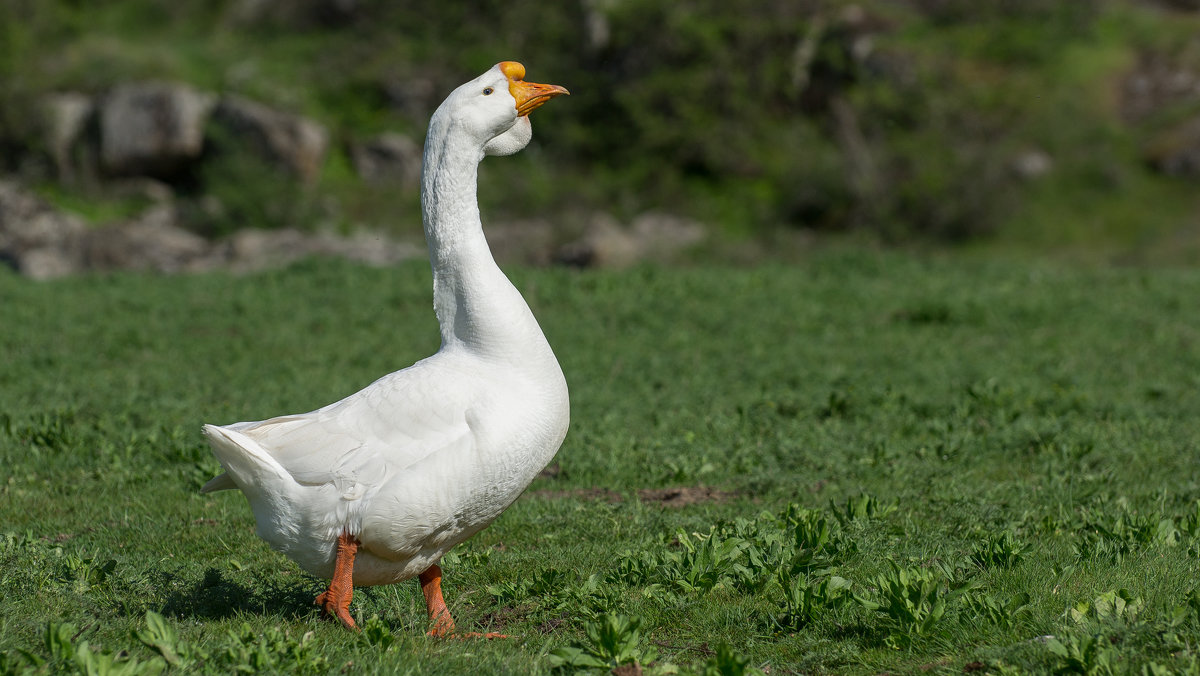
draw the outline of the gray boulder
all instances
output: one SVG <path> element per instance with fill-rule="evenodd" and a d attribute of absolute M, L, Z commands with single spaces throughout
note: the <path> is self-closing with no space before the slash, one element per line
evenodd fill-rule
<path fill-rule="evenodd" d="M 204 145 L 204 126 L 215 100 L 213 96 L 179 83 L 145 82 L 120 85 L 111 91 L 99 107 L 101 160 L 105 170 L 112 174 L 166 176 L 177 172 L 201 156 Z"/>
<path fill-rule="evenodd" d="M 1011 159 L 1009 165 L 1014 175 L 1023 180 L 1032 181 L 1040 178 L 1050 173 L 1054 167 L 1054 159 L 1046 152 L 1037 148 L 1030 148 L 1020 152 Z"/>
<path fill-rule="evenodd" d="M 351 159 L 357 174 L 365 181 L 372 183 L 397 183 L 403 188 L 409 189 L 416 188 L 419 184 L 422 159 L 422 149 L 420 145 L 408 137 L 397 133 L 386 133 L 379 136 L 352 144 L 350 148 Z"/>
<path fill-rule="evenodd" d="M 503 264 L 516 263 L 541 266 L 553 262 L 556 246 L 562 242 L 563 227 L 559 224 L 542 219 L 529 219 L 502 221 L 485 225 L 485 234 L 494 258 Z"/>
<path fill-rule="evenodd" d="M 87 129 L 94 119 L 95 106 L 90 96 L 76 92 L 64 92 L 48 95 L 42 100 L 42 107 L 44 112 L 43 129 L 46 147 L 54 163 L 58 177 L 65 182 L 75 182 L 80 169 L 74 156 L 84 137 Z M 89 165 L 95 161 L 93 144 L 91 151 L 91 161 Z M 88 171 L 94 171 L 94 167 L 89 166 Z"/>
<path fill-rule="evenodd" d="M 441 87 L 434 79 L 417 72 L 399 72 L 393 71 L 383 75 L 377 84 L 389 107 L 415 121 L 426 121 L 441 101 Z"/>
<path fill-rule="evenodd" d="M 363 230 L 346 236 L 332 233 L 308 233 L 293 229 L 267 230 L 245 229 L 216 244 L 181 227 L 174 207 L 168 200 L 152 206 L 130 220 L 90 228 L 81 218 L 60 211 L 15 182 L 0 180 L 0 264 L 8 264 L 21 274 L 34 279 L 49 279 L 90 271 L 133 270 L 171 274 L 199 272 L 220 267 L 242 272 L 281 266 L 306 257 L 338 257 L 378 267 L 425 256 L 425 247 Z"/>
<path fill-rule="evenodd" d="M 341 236 L 330 233 L 307 233 L 291 228 L 272 230 L 245 229 L 234 234 L 220 245 L 220 258 L 229 269 L 239 272 L 246 272 L 281 266 L 308 257 L 336 257 L 376 266 L 385 266 L 426 255 L 423 248 L 412 244 L 391 239 L 379 234 L 364 232 Z"/>
<path fill-rule="evenodd" d="M 589 219 L 581 237 L 558 248 L 553 257 L 556 263 L 577 267 L 624 267 L 635 263 L 639 257 L 638 246 L 632 233 L 608 213 L 596 213 Z"/>
<path fill-rule="evenodd" d="M 211 266 L 212 248 L 207 240 L 179 226 L 175 210 L 169 203 L 151 207 L 131 220 L 92 229 L 86 232 L 82 240 L 83 261 L 86 268 L 92 270 L 131 270 L 173 273 L 198 270 Z"/>
<path fill-rule="evenodd" d="M 554 258 L 557 263 L 582 267 L 623 267 L 644 261 L 662 262 L 677 258 L 703 241 L 707 234 L 705 225 L 679 216 L 654 212 L 638 215 L 628 227 L 623 226 L 608 214 L 598 213 L 591 218 L 582 237 L 559 248 Z"/>
<path fill-rule="evenodd" d="M 1190 178 L 1200 178 L 1200 117 L 1195 117 L 1161 134 L 1150 143 L 1145 156 L 1152 167 L 1165 175 Z"/>
<path fill-rule="evenodd" d="M 1200 102 L 1200 59 L 1185 54 L 1172 54 L 1167 52 L 1147 51 L 1139 55 L 1137 61 L 1121 82 L 1119 104 L 1123 117 L 1130 122 L 1141 122 L 1151 118 L 1167 108 L 1182 105 L 1190 105 Z"/>
<path fill-rule="evenodd" d="M 329 134 L 323 126 L 309 119 L 276 110 L 262 104 L 237 96 L 229 96 L 221 99 L 213 114 L 214 121 L 228 130 L 234 142 L 243 144 L 260 157 L 283 167 L 306 182 L 313 182 L 317 177 L 329 146 Z"/>
<path fill-rule="evenodd" d="M 630 227 L 639 247 L 643 259 L 661 261 L 673 259 L 703 242 L 707 236 L 707 229 L 703 224 L 680 216 L 659 212 L 646 212 L 635 217 Z"/>
<path fill-rule="evenodd" d="M 43 200 L 16 183 L 0 180 L 0 260 L 10 265 L 23 275 L 35 279 L 48 279 L 65 276 L 80 271 L 83 262 L 81 240 L 87 226 L 80 218 L 59 211 Z"/>

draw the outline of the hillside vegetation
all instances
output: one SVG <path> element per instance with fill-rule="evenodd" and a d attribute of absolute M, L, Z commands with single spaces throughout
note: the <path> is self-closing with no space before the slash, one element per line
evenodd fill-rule
<path fill-rule="evenodd" d="M 601 211 L 625 221 L 647 210 L 680 214 L 736 237 L 768 238 L 778 232 L 861 233 L 883 241 L 994 242 L 1026 249 L 1074 248 L 1129 260 L 1195 260 L 1200 253 L 1200 132 L 1200 17 L 1192 3 L 921 0 L 883 2 L 704 0 L 663 4 L 644 0 L 477 4 L 318 0 L 290 3 L 227 0 L 221 2 L 10 0 L 0 10 L 0 164 L 56 201 L 102 222 L 138 207 L 100 181 L 59 182 L 39 135 L 39 96 L 70 90 L 100 96 L 121 82 L 170 79 L 212 92 L 237 94 L 313 118 L 331 130 L 333 143 L 314 186 L 297 186 L 229 153 L 171 185 L 180 199 L 223 209 L 195 209 L 203 232 L 284 225 L 387 228 L 415 234 L 415 187 L 360 181 L 346 155 L 353 142 L 391 130 L 420 142 L 429 113 L 450 89 L 501 59 L 518 59 L 528 66 L 530 79 L 565 84 L 573 95 L 535 113 L 536 146 L 502 164 L 483 165 L 484 209 L 497 220 L 542 215 L 566 226 Z"/>

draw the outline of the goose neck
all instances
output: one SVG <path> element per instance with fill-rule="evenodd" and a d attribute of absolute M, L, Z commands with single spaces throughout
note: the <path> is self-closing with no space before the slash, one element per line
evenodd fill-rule
<path fill-rule="evenodd" d="M 509 354 L 522 352 L 518 345 L 545 340 L 523 299 L 495 263 L 483 232 L 476 195 L 478 164 L 484 156 L 481 149 L 457 140 L 454 134 L 436 134 L 437 128 L 432 126 L 426 146 L 422 180 L 422 211 L 434 282 L 434 305 L 441 330 L 443 347 L 467 346 L 477 353 Z"/>
<path fill-rule="evenodd" d="M 421 198 L 425 233 L 430 251 L 431 260 L 436 271 L 440 261 L 461 255 L 463 246 L 473 240 L 482 239 L 482 229 L 476 196 L 478 168 L 482 153 L 463 144 L 454 143 L 455 136 L 447 135 L 437 138 L 432 128 L 427 141 L 423 165 Z"/>

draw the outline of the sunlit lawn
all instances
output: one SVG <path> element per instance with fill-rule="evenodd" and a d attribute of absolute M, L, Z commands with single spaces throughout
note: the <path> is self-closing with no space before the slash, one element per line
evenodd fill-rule
<path fill-rule="evenodd" d="M 1006 260 L 829 251 L 793 267 L 512 271 L 562 361 L 572 392 L 572 429 L 555 463 L 499 521 L 445 560 L 447 599 L 462 629 L 503 631 L 510 639 L 449 641 L 426 638 L 423 603 L 415 583 L 358 591 L 352 609 L 367 630 L 356 636 L 320 618 L 312 600 L 322 586 L 254 537 L 250 512 L 238 493 L 198 494 L 200 484 L 219 470 L 199 432 L 200 423 L 254 419 L 321 406 L 437 349 L 426 265 L 380 270 L 323 260 L 250 276 L 105 276 L 35 284 L 0 271 L 0 533 L 0 674 L 67 670 L 476 673 L 602 670 L 637 660 L 648 673 L 736 673 L 743 666 L 779 673 L 1116 671 L 1197 668 L 1200 500 L 1200 270 L 1072 269 Z"/>

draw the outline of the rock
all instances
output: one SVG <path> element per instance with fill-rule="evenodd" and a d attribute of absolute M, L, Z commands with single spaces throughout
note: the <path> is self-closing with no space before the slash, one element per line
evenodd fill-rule
<path fill-rule="evenodd" d="M 1034 180 L 1048 174 L 1053 168 L 1054 162 L 1050 155 L 1039 149 L 1027 149 L 1017 154 L 1011 161 L 1010 166 L 1013 173 L 1019 178 L 1025 180 Z"/>
<path fill-rule="evenodd" d="M 367 231 L 359 231 L 348 236 L 322 235 L 315 236 L 318 248 L 315 253 L 339 257 L 349 260 L 379 267 L 389 266 L 408 260 L 427 257 L 427 250 L 425 246 L 392 239 L 384 235 Z"/>
<path fill-rule="evenodd" d="M 16 183 L 0 180 L 0 260 L 8 263 L 24 276 L 36 279 L 50 279 L 75 273 L 82 268 L 81 238 L 87 227 L 81 218 L 60 211 Z"/>
<path fill-rule="evenodd" d="M 1166 175 L 1179 177 L 1200 178 L 1200 117 L 1196 117 L 1161 134 L 1149 144 L 1146 153 L 1146 158 L 1151 167 Z"/>
<path fill-rule="evenodd" d="M 584 12 L 584 21 L 587 38 L 587 48 L 593 52 L 598 52 L 608 47 L 611 41 L 611 27 L 608 14 L 611 4 L 605 0 L 584 0 L 581 4 Z"/>
<path fill-rule="evenodd" d="M 525 219 L 497 222 L 485 226 L 485 233 L 494 258 L 501 263 L 518 263 L 528 265 L 546 265 L 553 261 L 554 248 L 559 242 L 558 233 L 561 229 L 557 224 L 541 219 Z"/>
<path fill-rule="evenodd" d="M 200 269 L 211 265 L 212 248 L 207 240 L 179 226 L 174 206 L 161 204 L 149 208 L 137 217 L 128 221 L 89 230 L 83 238 L 83 257 L 86 268 L 93 270 L 131 270 L 175 273 Z"/>
<path fill-rule="evenodd" d="M 167 176 L 177 173 L 201 156 L 204 144 L 204 126 L 215 100 L 213 96 L 179 83 L 145 82 L 120 85 L 111 91 L 99 107 L 101 161 L 105 170 L 113 174 Z"/>
<path fill-rule="evenodd" d="M 1166 108 L 1200 102 L 1200 65 L 1195 57 L 1155 52 L 1144 52 L 1139 56 L 1138 63 L 1122 81 L 1119 105 L 1124 119 L 1133 122 L 1140 122 L 1152 117 Z"/>
<path fill-rule="evenodd" d="M 373 183 L 394 182 L 405 188 L 416 188 L 419 184 L 422 161 L 422 147 L 410 138 L 399 133 L 386 133 L 376 137 L 352 144 L 350 150 L 351 160 L 356 171 L 363 180 Z"/>
<path fill-rule="evenodd" d="M 132 177 L 109 182 L 104 186 L 107 193 L 117 197 L 140 199 L 157 204 L 169 204 L 175 199 L 175 193 L 169 184 L 149 177 Z"/>
<path fill-rule="evenodd" d="M 706 229 L 704 225 L 692 220 L 666 213 L 648 212 L 636 217 L 631 226 L 634 235 L 638 243 L 643 259 L 664 260 L 672 258 L 701 243 L 706 238 Z"/>
<path fill-rule="evenodd" d="M 41 103 L 45 112 L 44 128 L 45 142 L 60 180 L 73 183 L 77 174 L 77 168 L 73 156 L 75 148 L 82 138 L 95 113 L 95 107 L 90 96 L 75 92 L 65 92 L 48 95 Z"/>
<path fill-rule="evenodd" d="M 628 228 L 622 226 L 612 217 L 606 214 L 597 214 L 593 216 L 582 238 L 558 248 L 554 258 L 555 262 L 582 267 L 623 267 L 647 260 L 661 261 L 671 259 L 704 240 L 706 233 L 702 224 L 677 216 L 652 212 L 637 216 Z"/>
<path fill-rule="evenodd" d="M 89 271 L 133 270 L 172 273 L 199 272 L 219 267 L 245 272 L 284 265 L 309 256 L 337 257 L 376 266 L 385 266 L 426 255 L 426 248 L 376 233 L 360 232 L 345 236 L 328 233 L 306 233 L 295 229 L 269 230 L 243 230 L 216 244 L 181 227 L 175 207 L 169 200 L 153 205 L 133 219 L 91 229 L 81 218 L 59 211 L 17 183 L 0 180 L 0 263 L 8 263 L 22 275 L 35 279 L 49 279 Z"/>
<path fill-rule="evenodd" d="M 589 222 L 581 239 L 564 245 L 559 248 L 554 257 L 555 262 L 576 267 L 622 267 L 635 263 L 639 256 L 636 243 L 632 234 L 622 227 L 616 219 L 607 214 L 595 214 Z"/>
<path fill-rule="evenodd" d="M 246 144 L 251 150 L 264 159 L 279 164 L 306 182 L 312 182 L 317 178 L 329 144 L 329 135 L 323 126 L 309 119 L 276 110 L 262 104 L 235 96 L 229 96 L 221 99 L 213 114 L 214 121 L 227 128 L 238 142 Z"/>
<path fill-rule="evenodd" d="M 384 76 L 379 83 L 381 93 L 391 107 L 414 120 L 426 121 L 440 102 L 441 87 L 429 77 L 414 73 L 402 74 L 391 73 Z"/>
<path fill-rule="evenodd" d="M 345 237 L 328 234 L 309 234 L 294 229 L 287 228 L 274 230 L 241 230 L 223 242 L 223 256 L 227 265 L 235 271 L 246 272 L 284 265 L 306 257 L 317 256 L 338 257 L 377 266 L 385 266 L 426 255 L 424 248 L 407 243 L 391 240 L 381 235 L 364 232 Z"/>

